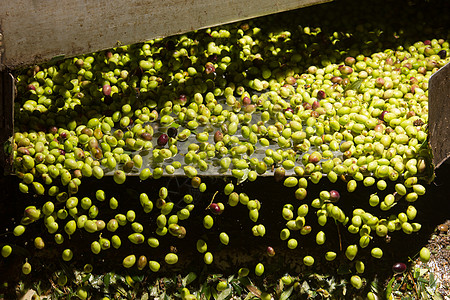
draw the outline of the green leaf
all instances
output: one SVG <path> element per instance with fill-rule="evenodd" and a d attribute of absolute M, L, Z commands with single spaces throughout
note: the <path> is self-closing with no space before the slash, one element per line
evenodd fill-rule
<path fill-rule="evenodd" d="M 307 281 L 304 281 L 301 286 L 301 290 L 300 293 L 306 293 L 310 291 L 310 287 Z"/>
<path fill-rule="evenodd" d="M 349 265 L 341 265 L 339 266 L 337 271 L 339 275 L 342 275 L 351 274 L 351 271 L 349 267 L 347 266 Z"/>
<path fill-rule="evenodd" d="M 217 300 L 218 294 L 215 288 L 213 287 L 211 287 L 211 294 L 215 300 L 216 298 Z"/>
<path fill-rule="evenodd" d="M 429 279 L 429 283 L 430 287 L 434 289 L 436 287 L 437 279 L 436 277 L 435 279 L 434 273 L 430 272 Z"/>
<path fill-rule="evenodd" d="M 428 269 L 422 268 L 420 270 L 419 276 L 422 277 L 428 272 Z"/>
<path fill-rule="evenodd" d="M 65 56 L 66 55 L 63 54 L 55 56 L 50 59 L 49 64 L 55 64 L 60 61 L 64 60 Z"/>
<path fill-rule="evenodd" d="M 83 283 L 89 280 L 91 276 L 91 274 L 89 274 L 83 277 L 81 282 Z"/>
<path fill-rule="evenodd" d="M 104 284 L 106 289 L 108 289 L 110 284 L 111 278 L 111 273 L 107 273 L 107 275 L 106 273 L 103 279 Z"/>
<path fill-rule="evenodd" d="M 291 295 L 293 290 L 293 286 L 292 285 L 289 289 L 283 292 L 282 293 L 280 297 L 280 300 L 285 300 L 289 299 L 290 295 Z"/>
<path fill-rule="evenodd" d="M 393 288 L 392 287 L 393 282 L 394 284 L 395 278 L 396 277 L 392 277 L 388 284 L 386 288 L 386 299 L 390 299 L 389 298 L 392 293 Z"/>
<path fill-rule="evenodd" d="M 244 174 L 244 176 L 242 178 L 238 179 L 237 184 L 238 185 L 246 181 L 248 177 L 248 175 L 250 171 L 250 169 L 248 168 L 243 170 Z"/>
<path fill-rule="evenodd" d="M 240 296 L 243 290 L 243 288 L 234 282 L 231 283 L 231 284 L 233 287 L 236 293 L 236 294 Z"/>
<path fill-rule="evenodd" d="M 142 275 L 136 275 L 132 277 L 131 277 L 133 281 L 138 282 L 142 282 L 144 278 L 144 277 L 143 273 Z"/>
<path fill-rule="evenodd" d="M 248 278 L 249 277 L 241 277 L 240 279 L 239 277 L 239 282 L 240 280 L 241 284 L 245 286 L 253 284 L 251 282 Z"/>
<path fill-rule="evenodd" d="M 221 292 L 216 299 L 219 300 L 225 300 L 230 294 L 231 296 L 232 288 L 230 287 L 226 289 Z"/>
<path fill-rule="evenodd" d="M 118 287 L 117 290 L 122 296 L 126 296 L 127 294 L 127 293 L 123 287 Z"/>
<path fill-rule="evenodd" d="M 363 79 L 359 79 L 349 85 L 346 86 L 344 90 L 345 91 L 349 90 L 353 90 L 358 91 L 363 81 Z"/>
<path fill-rule="evenodd" d="M 211 297 L 211 289 L 209 285 L 206 284 L 202 287 L 201 292 L 201 299 L 204 299 L 209 300 Z"/>
<path fill-rule="evenodd" d="M 182 280 L 182 285 L 185 286 L 189 285 L 190 283 L 194 281 L 197 277 L 196 273 L 192 272 L 191 272 L 185 276 Z"/>
<path fill-rule="evenodd" d="M 438 292 L 436 291 L 433 296 L 433 299 L 436 300 L 442 300 L 444 299 L 442 295 Z"/>

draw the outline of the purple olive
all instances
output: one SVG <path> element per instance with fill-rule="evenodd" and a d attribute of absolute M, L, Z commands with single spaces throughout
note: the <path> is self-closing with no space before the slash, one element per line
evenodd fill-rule
<path fill-rule="evenodd" d="M 167 133 L 168 136 L 172 138 L 176 137 L 176 136 L 178 132 L 177 128 L 173 127 L 169 127 L 171 128 L 168 128 Z"/>
<path fill-rule="evenodd" d="M 35 91 L 36 89 L 34 85 L 32 84 L 28 84 L 26 88 L 27 90 L 31 90 Z"/>
<path fill-rule="evenodd" d="M 339 192 L 335 190 L 331 190 L 330 193 L 330 199 L 328 199 L 332 202 L 336 202 L 339 201 L 340 197 L 340 196 Z"/>
<path fill-rule="evenodd" d="M 162 134 L 158 137 L 157 144 L 158 146 L 162 147 L 166 145 L 169 139 L 169 138 L 167 134 Z"/>
<path fill-rule="evenodd" d="M 402 263 L 395 263 L 392 267 L 393 272 L 398 274 L 403 273 L 405 272 L 407 268 L 406 264 Z"/>
<path fill-rule="evenodd" d="M 380 114 L 379 119 L 383 121 L 384 121 L 384 117 L 386 113 L 389 113 L 386 111 L 384 111 Z"/>
<path fill-rule="evenodd" d="M 109 96 L 111 93 L 111 86 L 106 84 L 102 87 L 102 91 L 105 96 Z"/>
<path fill-rule="evenodd" d="M 442 50 L 437 53 L 437 54 L 441 59 L 445 59 L 447 54 L 446 50 Z"/>

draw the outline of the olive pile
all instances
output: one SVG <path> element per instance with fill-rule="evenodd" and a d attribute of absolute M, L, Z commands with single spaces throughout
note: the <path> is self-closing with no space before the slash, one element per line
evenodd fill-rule
<path fill-rule="evenodd" d="M 342 246 L 342 255 L 354 263 L 356 272 L 349 281 L 357 290 L 363 287 L 364 262 L 358 259 L 358 251 L 368 247 L 373 258 L 382 259 L 384 250 L 373 245 L 372 240 L 386 238 L 394 231 L 411 234 L 420 230 L 421 225 L 414 221 L 418 212 L 413 204 L 426 192 L 422 181 L 431 179 L 432 169 L 427 141 L 428 106 L 428 78 L 450 60 L 447 37 L 418 41 L 388 30 L 373 29 L 370 24 L 357 26 L 354 32 L 344 24 L 341 31 L 280 23 L 290 30 L 271 30 L 263 20 L 278 20 L 276 15 L 248 22 L 223 26 L 116 48 L 21 70 L 16 73 L 18 96 L 15 104 L 14 173 L 23 181 L 18 185 L 21 192 L 35 195 L 41 200 L 25 208 L 23 217 L 11 233 L 20 237 L 30 225 L 44 224 L 46 232 L 34 239 L 34 247 L 41 250 L 49 238 L 65 248 L 60 254 L 64 261 L 71 261 L 79 250 L 70 238 L 81 231 L 96 237 L 89 246 L 93 255 L 126 245 L 155 248 L 167 237 L 190 238 L 189 218 L 200 214 L 204 230 L 214 228 L 216 216 L 236 206 L 245 206 L 252 224 L 250 230 L 254 237 L 264 238 L 267 225 L 258 220 L 265 201 L 235 191 L 235 186 L 247 181 L 257 181 L 260 176 L 273 176 L 273 180 L 292 190 L 292 196 L 273 217 L 285 223 L 278 237 L 291 251 L 300 246 L 302 237 L 313 232 L 318 246 L 327 244 L 327 232 L 319 229 L 329 222 L 334 222 L 355 236 L 354 243 Z M 146 221 L 136 220 L 136 211 L 114 212 L 121 205 L 116 197 L 101 189 L 96 190 L 95 197 L 80 194 L 82 180 L 90 177 L 100 180 L 110 174 L 115 183 L 126 186 L 127 176 L 138 176 L 142 184 L 151 185 L 158 195 L 153 198 L 145 193 L 129 200 L 140 204 L 144 213 L 153 216 Z M 156 181 L 164 176 L 189 177 L 191 187 L 203 194 L 215 188 L 202 183 L 202 176 L 220 176 L 227 181 L 224 189 L 216 192 L 226 196 L 227 201 L 212 200 L 199 208 L 193 195 L 187 193 L 175 204 L 168 196 L 171 191 Z M 121 258 L 122 267 L 157 272 L 163 263 L 176 266 L 179 259 L 175 251 L 168 251 L 160 261 L 130 253 Z M 366 201 L 373 212 L 356 207 L 351 211 L 345 211 L 341 203 L 352 199 L 344 199 L 334 185 L 338 181 L 346 183 L 346 193 L 351 195 L 357 188 L 375 188 L 379 191 L 357 201 Z M 205 239 L 193 241 L 205 264 L 212 264 L 215 257 Z M 318 260 L 332 261 L 341 254 L 329 250 L 324 257 L 302 256 L 304 266 L 312 266 Z M 309 193 L 308 186 L 317 184 L 327 179 L 330 188 L 317 194 Z M 235 237 L 219 231 L 217 242 L 226 245 Z M 100 205 L 112 216 L 109 220 L 98 218 Z M 115 234 L 119 227 L 129 226 L 131 230 L 125 237 Z M 264 264 L 258 263 L 254 268 L 254 275 L 263 276 Z M 4 245 L 1 254 L 6 259 L 13 251 L 10 245 Z M 27 260 L 23 266 L 23 274 L 29 274 L 33 269 Z M 420 254 L 426 262 L 431 254 L 424 249 Z M 276 256 L 274 248 L 267 247 L 267 255 Z M 143 234 L 150 227 L 151 235 Z M 250 270 L 241 268 L 242 275 Z"/>

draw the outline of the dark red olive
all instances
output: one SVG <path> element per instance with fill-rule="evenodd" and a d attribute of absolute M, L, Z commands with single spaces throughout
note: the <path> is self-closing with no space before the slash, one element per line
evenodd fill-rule
<path fill-rule="evenodd" d="M 64 131 L 60 133 L 60 137 L 63 139 L 66 139 L 67 137 L 67 133 Z"/>
<path fill-rule="evenodd" d="M 390 66 L 394 65 L 394 59 L 391 57 L 387 57 L 389 58 L 386 58 L 385 63 L 388 65 L 392 65 Z"/>
<path fill-rule="evenodd" d="M 220 214 L 221 210 L 219 205 L 216 203 L 211 203 L 209 207 L 209 209 L 210 209 L 212 213 L 216 214 Z"/>
<path fill-rule="evenodd" d="M 290 107 L 289 107 L 285 109 L 285 112 L 289 112 L 294 113 L 294 110 Z"/>
<path fill-rule="evenodd" d="M 158 146 L 162 147 L 166 145 L 168 141 L 169 138 L 167 134 L 162 134 L 158 137 L 157 144 Z"/>
<path fill-rule="evenodd" d="M 326 94 L 323 90 L 319 90 L 321 91 L 318 91 L 317 95 L 317 99 L 320 100 L 324 99 L 325 97 L 326 99 Z"/>
<path fill-rule="evenodd" d="M 335 190 L 331 190 L 330 193 L 330 199 L 328 199 L 332 202 L 336 202 L 339 201 L 340 197 L 340 193 L 339 192 Z"/>
<path fill-rule="evenodd" d="M 51 126 L 48 130 L 49 133 L 56 134 L 58 131 L 58 127 L 54 126 Z"/>
<path fill-rule="evenodd" d="M 214 72 L 215 72 L 215 66 L 210 62 L 208 62 L 205 67 L 205 70 L 206 74 L 210 74 Z"/>
<path fill-rule="evenodd" d="M 169 127 L 171 128 L 168 128 L 167 133 L 168 136 L 172 138 L 176 137 L 176 136 L 178 132 L 177 128 L 173 127 Z"/>
<path fill-rule="evenodd" d="M 399 273 L 397 274 L 403 273 L 405 272 L 407 268 L 406 264 L 402 263 L 395 263 L 392 267 L 392 269 L 394 273 Z"/>
<path fill-rule="evenodd" d="M 273 257 L 275 254 L 275 250 L 272 248 L 274 247 L 268 246 L 266 251 L 267 251 L 268 256 Z"/>
<path fill-rule="evenodd" d="M 223 134 L 222 132 L 218 130 L 218 131 L 215 132 L 214 137 L 214 142 L 216 143 L 223 140 Z"/>
<path fill-rule="evenodd" d="M 319 106 L 320 108 L 320 103 L 318 101 L 314 101 L 312 105 L 312 109 L 314 110 L 318 108 Z"/>
<path fill-rule="evenodd" d="M 429 40 L 425 40 L 424 43 L 424 45 L 431 45 L 431 41 Z"/>
<path fill-rule="evenodd" d="M 250 104 L 251 104 L 251 99 L 247 96 L 245 96 L 242 101 L 243 105 L 246 106 Z"/>
<path fill-rule="evenodd" d="M 27 90 L 31 90 L 35 91 L 36 89 L 34 85 L 32 84 L 28 84 L 26 88 Z"/>
<path fill-rule="evenodd" d="M 312 107 L 309 103 L 305 102 L 302 103 L 302 104 L 305 110 L 311 110 L 312 108 Z"/>
<path fill-rule="evenodd" d="M 179 99 L 178 99 L 180 103 L 181 104 L 185 104 L 187 102 L 187 98 L 186 95 L 182 94 L 180 96 L 179 94 Z"/>
<path fill-rule="evenodd" d="M 384 111 L 380 114 L 379 119 L 383 121 L 384 121 L 384 117 L 387 112 L 388 111 Z"/>

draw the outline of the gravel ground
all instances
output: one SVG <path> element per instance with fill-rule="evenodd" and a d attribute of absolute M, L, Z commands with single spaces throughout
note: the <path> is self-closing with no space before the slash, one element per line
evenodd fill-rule
<path fill-rule="evenodd" d="M 450 233 L 449 229 L 450 225 L 450 220 L 447 221 L 437 226 L 436 231 L 431 237 L 427 246 L 430 250 L 432 254 L 430 261 L 427 264 L 431 271 L 437 276 L 440 283 L 438 290 L 446 299 L 450 299 Z"/>

